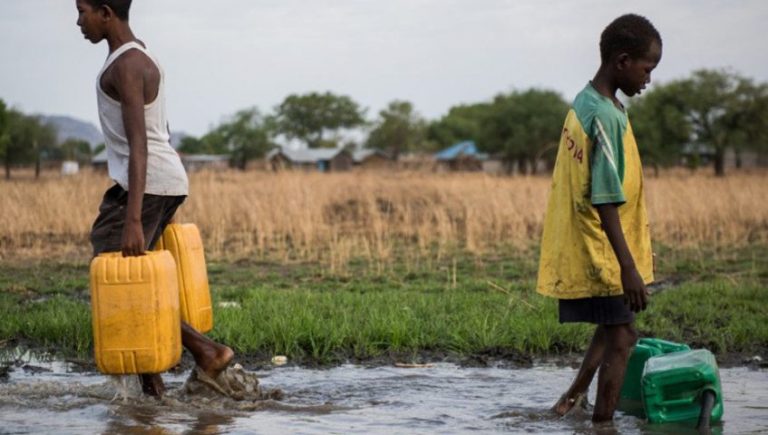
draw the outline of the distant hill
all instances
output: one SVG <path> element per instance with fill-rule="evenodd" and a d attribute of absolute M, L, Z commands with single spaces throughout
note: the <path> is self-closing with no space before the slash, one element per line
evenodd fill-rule
<path fill-rule="evenodd" d="M 57 139 L 60 143 L 70 139 L 84 140 L 91 144 L 92 148 L 104 141 L 101 131 L 92 123 L 67 116 L 53 115 L 40 115 L 42 121 L 53 125 L 57 130 Z"/>
<path fill-rule="evenodd" d="M 103 136 L 100 130 L 92 123 L 67 116 L 53 115 L 40 115 L 42 121 L 53 125 L 57 130 L 57 139 L 59 143 L 63 142 L 71 138 L 85 141 L 91 144 L 92 148 L 104 142 Z M 171 131 L 171 145 L 176 149 L 180 144 L 180 142 L 187 134 L 183 132 L 177 132 Z"/>

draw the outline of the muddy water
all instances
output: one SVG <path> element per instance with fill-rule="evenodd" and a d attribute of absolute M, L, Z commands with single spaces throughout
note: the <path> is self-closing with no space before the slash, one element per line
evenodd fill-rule
<path fill-rule="evenodd" d="M 281 367 L 257 373 L 263 389 L 280 388 L 286 393 L 283 400 L 237 401 L 212 397 L 189 397 L 181 393 L 187 375 L 163 375 L 171 393 L 161 401 L 129 394 L 125 388 L 98 374 L 78 372 L 75 366 L 61 362 L 42 362 L 22 359 L 0 381 L 0 433 L 148 433 L 152 434 L 223 433 L 452 433 L 485 432 L 666 434 L 694 432 L 682 425 L 650 425 L 639 419 L 619 413 L 612 427 L 594 427 L 585 413 L 562 418 L 553 418 L 547 409 L 575 373 L 573 369 L 543 366 L 528 369 L 464 368 L 449 364 L 436 364 L 429 368 L 364 367 L 347 365 L 325 370 L 311 370 L 292 367 Z M 723 423 L 714 428 L 714 433 L 768 433 L 768 371 L 733 368 L 721 370 L 726 409 Z"/>

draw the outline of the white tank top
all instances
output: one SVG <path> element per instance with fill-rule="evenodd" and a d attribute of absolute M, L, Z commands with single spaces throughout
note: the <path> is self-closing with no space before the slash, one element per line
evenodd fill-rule
<path fill-rule="evenodd" d="M 106 144 L 109 176 L 127 191 L 129 187 L 128 178 L 129 146 L 123 122 L 121 103 L 108 96 L 101 87 L 101 79 L 104 72 L 119 56 L 131 49 L 137 49 L 149 57 L 156 65 L 160 73 L 158 94 L 154 101 L 144 106 L 148 154 L 145 193 L 154 195 L 177 196 L 188 194 L 188 179 L 178 153 L 171 147 L 166 114 L 164 88 L 164 73 L 158 62 L 146 48 L 136 42 L 128 42 L 110 54 L 98 75 L 96 85 L 99 117 Z"/>

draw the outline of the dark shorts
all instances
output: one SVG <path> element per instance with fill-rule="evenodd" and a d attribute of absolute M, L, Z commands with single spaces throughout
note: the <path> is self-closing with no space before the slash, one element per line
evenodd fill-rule
<path fill-rule="evenodd" d="M 615 325 L 633 323 L 635 315 L 630 309 L 623 295 L 618 296 L 585 298 L 579 299 L 559 299 L 559 319 L 560 323 L 584 322 L 600 325 Z"/>
<path fill-rule="evenodd" d="M 92 227 L 90 238 L 94 256 L 104 252 L 110 252 L 121 251 L 122 232 L 125 223 L 128 194 L 120 185 L 116 184 L 106 191 L 99 209 L 99 214 Z M 142 210 L 141 217 L 145 241 L 145 250 L 153 249 L 165 228 L 173 217 L 177 209 L 185 200 L 186 196 L 162 196 L 145 194 L 142 201 Z"/>

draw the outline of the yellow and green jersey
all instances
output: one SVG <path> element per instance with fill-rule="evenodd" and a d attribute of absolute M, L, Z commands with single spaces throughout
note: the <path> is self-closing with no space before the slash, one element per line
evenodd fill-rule
<path fill-rule="evenodd" d="M 612 100 L 600 94 L 589 83 L 577 96 L 566 118 L 559 145 L 542 237 L 537 289 L 538 293 L 562 299 L 623 295 L 618 261 L 601 224 L 595 205 L 617 203 L 623 233 L 640 275 L 647 284 L 653 281 L 652 255 L 649 228 L 643 192 L 642 167 L 636 143 L 626 113 L 615 106 Z"/>

